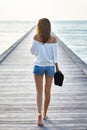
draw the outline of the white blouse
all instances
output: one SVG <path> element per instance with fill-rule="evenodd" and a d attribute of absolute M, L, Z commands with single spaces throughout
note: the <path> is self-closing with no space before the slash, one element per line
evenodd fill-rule
<path fill-rule="evenodd" d="M 36 59 L 35 57 L 35 61 L 34 64 L 40 66 L 54 66 L 55 63 L 57 63 L 57 43 L 46 43 L 44 44 L 36 40 L 33 40 L 30 50 L 31 54 L 34 55 L 35 55 Z"/>

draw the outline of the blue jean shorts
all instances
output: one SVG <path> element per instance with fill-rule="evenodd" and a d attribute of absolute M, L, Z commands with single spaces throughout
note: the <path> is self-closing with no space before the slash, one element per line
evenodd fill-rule
<path fill-rule="evenodd" d="M 54 76 L 55 70 L 54 66 L 39 66 L 35 65 L 33 71 L 33 73 L 37 75 L 41 75 L 41 77 L 44 73 L 46 76 Z"/>

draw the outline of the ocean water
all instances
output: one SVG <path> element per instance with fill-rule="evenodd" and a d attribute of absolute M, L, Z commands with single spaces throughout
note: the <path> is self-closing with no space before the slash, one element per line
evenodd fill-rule
<path fill-rule="evenodd" d="M 65 44 L 77 55 L 87 64 L 87 21 L 54 21 L 52 24 L 52 29 L 53 31 Z"/>
<path fill-rule="evenodd" d="M 77 55 L 87 64 L 87 21 L 52 21 L 52 30 L 66 45 Z M 31 21 L 0 21 L 0 55 L 4 51 L 16 41 L 31 29 L 35 24 L 35 22 Z"/>
<path fill-rule="evenodd" d="M 0 54 L 1 54 L 9 47 L 14 43 L 25 34 L 34 26 L 34 22 L 32 21 L 33 22 L 29 21 L 0 21 Z"/>

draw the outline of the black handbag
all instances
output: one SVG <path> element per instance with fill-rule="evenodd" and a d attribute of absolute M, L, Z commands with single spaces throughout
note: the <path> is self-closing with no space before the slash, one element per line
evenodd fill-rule
<path fill-rule="evenodd" d="M 63 85 L 64 75 L 61 71 L 57 71 L 59 72 L 55 72 L 54 77 L 54 84 L 60 86 L 62 86 Z"/>

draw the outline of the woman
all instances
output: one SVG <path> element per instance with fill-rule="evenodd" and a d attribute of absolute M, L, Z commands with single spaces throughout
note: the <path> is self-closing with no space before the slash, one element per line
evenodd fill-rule
<path fill-rule="evenodd" d="M 43 119 L 45 120 L 47 116 L 47 112 L 50 101 L 51 91 L 51 86 L 55 71 L 55 67 L 56 67 L 56 71 L 59 71 L 57 60 L 57 42 L 55 37 L 51 35 L 51 26 L 50 22 L 47 18 L 43 18 L 39 20 L 36 27 L 36 34 L 34 36 L 33 42 L 31 46 L 30 50 L 33 56 L 34 54 L 36 58 L 35 60 L 33 74 L 34 72 L 34 76 L 36 87 L 36 93 L 37 91 L 36 99 L 37 103 L 38 119 L 38 126 L 42 126 L 43 125 L 42 120 Z M 44 101 L 42 97 L 43 93 L 43 78 L 45 74 L 44 94 Z M 42 102 L 44 103 L 43 110 L 43 114 L 42 111 Z"/>

